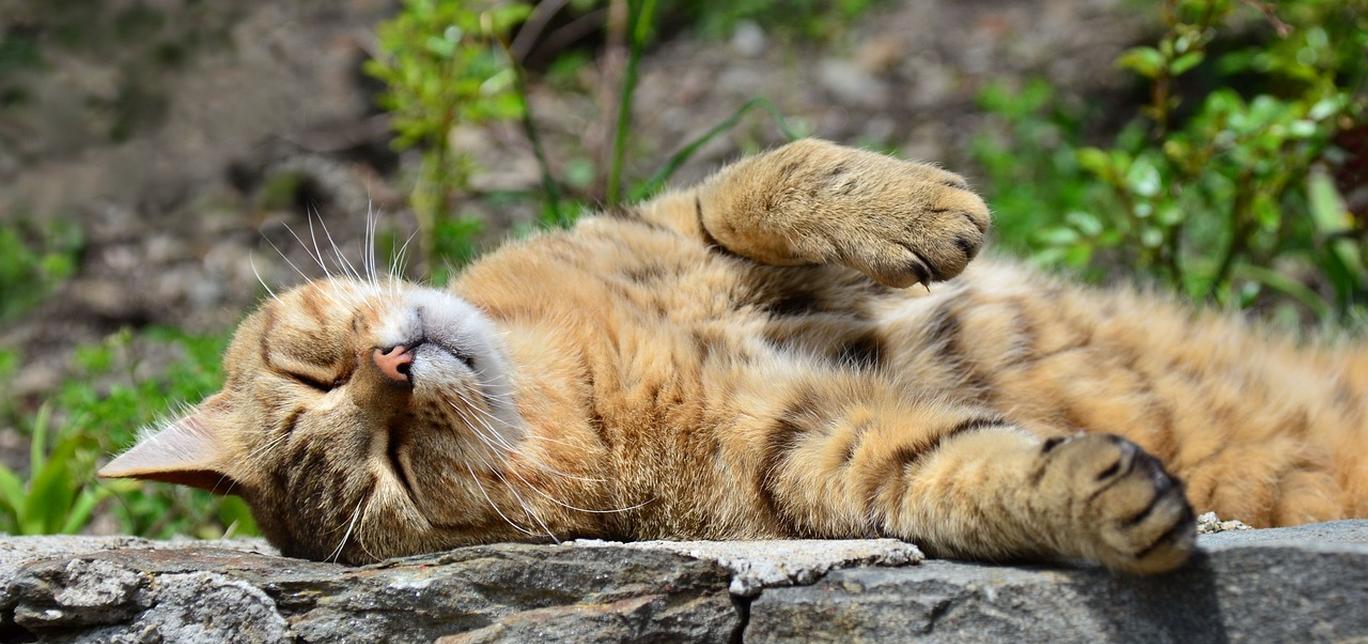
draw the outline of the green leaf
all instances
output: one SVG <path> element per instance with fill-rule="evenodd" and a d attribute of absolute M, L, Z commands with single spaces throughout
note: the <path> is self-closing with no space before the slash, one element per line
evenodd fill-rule
<path fill-rule="evenodd" d="M 1204 55 L 1201 51 L 1194 51 L 1185 54 L 1172 61 L 1169 66 L 1169 71 L 1171 75 L 1176 76 L 1180 75 L 1190 70 L 1202 62 Z"/>
<path fill-rule="evenodd" d="M 1341 232 L 1352 227 L 1352 218 L 1344 201 L 1331 177 L 1323 171 L 1315 170 L 1308 176 L 1307 187 L 1310 210 L 1316 229 L 1323 234 L 1331 234 Z"/>
<path fill-rule="evenodd" d="M 1270 269 L 1242 263 L 1236 265 L 1232 272 L 1234 277 L 1258 282 L 1294 298 L 1322 319 L 1327 318 L 1331 312 L 1329 305 L 1316 293 L 1292 278 Z"/>
<path fill-rule="evenodd" d="M 1150 248 L 1159 248 L 1163 243 L 1164 239 L 1163 232 L 1157 228 L 1146 226 L 1141 233 L 1140 240 L 1143 246 Z"/>
<path fill-rule="evenodd" d="M 25 495 L 24 483 L 7 467 L 0 465 L 0 501 L 17 519 L 24 506 Z"/>
<path fill-rule="evenodd" d="M 1039 240 L 1046 244 L 1056 246 L 1064 246 L 1072 244 L 1079 241 L 1080 237 L 1077 231 L 1071 228 L 1065 227 L 1058 227 L 1041 231 L 1038 235 Z"/>
<path fill-rule="evenodd" d="M 1105 174 L 1110 167 L 1110 158 L 1107 153 L 1100 149 L 1095 147 L 1087 147 L 1076 150 L 1076 159 L 1081 167 L 1100 176 Z"/>
<path fill-rule="evenodd" d="M 1162 178 L 1157 167 L 1147 157 L 1138 157 L 1131 165 L 1126 174 L 1126 184 L 1130 191 L 1137 195 L 1148 198 L 1158 194 L 1162 186 Z"/>
<path fill-rule="evenodd" d="M 75 534 L 81 531 L 89 522 L 96 507 L 111 494 L 107 489 L 84 489 L 67 514 L 64 521 L 57 532 L 61 534 Z"/>
<path fill-rule="evenodd" d="M 44 468 L 46 456 L 46 451 L 45 447 L 47 430 L 51 414 L 51 407 L 45 402 L 38 410 L 33 423 L 30 446 L 30 472 L 37 472 Z"/>
<path fill-rule="evenodd" d="M 1164 56 L 1155 48 L 1142 46 L 1133 48 L 1125 52 L 1117 59 L 1116 64 L 1123 68 L 1130 69 L 1148 78 L 1156 78 L 1162 70 L 1164 63 Z"/>
<path fill-rule="evenodd" d="M 1083 235 L 1087 237 L 1094 237 L 1100 234 L 1103 230 L 1103 223 L 1095 216 L 1088 212 L 1074 211 L 1065 215 L 1065 220 L 1069 223 Z"/>

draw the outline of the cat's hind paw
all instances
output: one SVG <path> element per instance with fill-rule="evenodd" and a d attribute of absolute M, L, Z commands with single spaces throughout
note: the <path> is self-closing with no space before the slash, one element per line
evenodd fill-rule
<path fill-rule="evenodd" d="M 1110 434 L 1089 434 L 1067 439 L 1050 439 L 1042 449 L 1043 467 L 1041 481 L 1044 494 L 1059 495 L 1070 529 L 1065 531 L 1073 541 L 1067 549 L 1119 571 L 1141 574 L 1155 574 L 1169 571 L 1185 563 L 1195 549 L 1196 529 L 1195 515 L 1185 496 L 1182 483 L 1166 471 L 1158 460 L 1130 441 Z"/>

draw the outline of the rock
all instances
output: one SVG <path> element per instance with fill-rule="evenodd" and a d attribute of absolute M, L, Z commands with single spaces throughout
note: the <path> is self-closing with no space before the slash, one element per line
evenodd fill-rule
<path fill-rule="evenodd" d="M 480 546 L 356 567 L 275 557 L 260 541 L 162 543 L 130 538 L 53 537 L 0 538 L 0 640 L 122 641 L 437 641 L 451 643 L 547 641 L 902 641 L 916 638 L 937 641 L 1358 641 L 1368 633 L 1368 519 L 1282 529 L 1232 531 L 1200 536 L 1202 552 L 1192 566 L 1157 578 L 1124 577 L 1089 568 L 990 565 L 920 560 L 918 549 L 897 541 L 648 542 L 625 544 L 584 540 L 551 546 L 512 544 Z"/>
<path fill-rule="evenodd" d="M 744 20 L 737 23 L 732 35 L 730 43 L 735 52 L 743 57 L 752 58 L 762 55 L 768 44 L 766 35 L 762 28 L 753 21 Z"/>
<path fill-rule="evenodd" d="M 1197 528 L 1198 534 L 1211 534 L 1228 531 L 1237 530 L 1247 530 L 1252 529 L 1252 527 L 1238 520 L 1222 520 L 1217 516 L 1215 512 L 1208 512 L 1199 516 L 1197 520 Z"/>
<path fill-rule="evenodd" d="M 110 548 L 75 554 L 105 545 L 98 540 L 34 538 L 0 540 L 7 557 L 4 592 L 0 597 L 0 637 L 34 637 L 80 641 L 260 641 L 427 642 L 451 634 L 475 642 L 562 639 L 605 641 L 725 641 L 741 625 L 727 589 L 729 574 L 715 563 L 665 552 L 609 547 L 589 548 L 511 544 L 478 547 L 360 567 L 288 559 L 247 550 L 216 547 L 218 543 L 182 546 L 116 538 L 107 541 Z"/>
<path fill-rule="evenodd" d="M 698 559 L 713 560 L 733 574 L 729 589 L 732 594 L 743 597 L 757 596 L 763 588 L 811 583 L 830 570 L 855 566 L 898 566 L 918 563 L 925 557 L 916 546 L 895 539 L 874 539 L 870 540 L 765 540 L 741 542 L 695 541 L 651 541 L 624 543 L 593 540 L 580 540 L 572 543 L 579 546 L 596 547 L 608 546 L 672 552 Z"/>
<path fill-rule="evenodd" d="M 751 606 L 746 638 L 755 642 L 796 641 L 902 641 L 915 638 L 937 641 L 992 642 L 1075 642 L 1120 641 L 1173 642 L 1240 641 L 1348 641 L 1368 636 L 1368 521 L 1357 520 L 1293 528 L 1239 531 L 1205 535 L 1198 539 L 1203 551 L 1194 563 L 1173 574 L 1152 578 L 1123 577 L 1100 570 L 999 566 L 935 561 L 904 569 L 863 568 L 834 572 L 812 586 L 766 590 Z"/>

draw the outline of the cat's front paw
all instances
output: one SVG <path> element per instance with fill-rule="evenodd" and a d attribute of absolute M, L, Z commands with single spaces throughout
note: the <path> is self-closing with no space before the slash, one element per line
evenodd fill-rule
<path fill-rule="evenodd" d="M 1195 515 L 1185 496 L 1181 482 L 1166 472 L 1158 460 L 1130 441 L 1110 434 L 1089 434 L 1070 438 L 1052 438 L 1043 444 L 1038 482 L 1042 493 L 1054 499 L 1059 519 L 1067 523 L 1062 544 L 1068 552 L 1096 560 L 1112 569 L 1139 574 L 1157 574 L 1177 568 L 1187 560 L 1195 548 L 1196 528 Z"/>
<path fill-rule="evenodd" d="M 950 279 L 961 273 L 982 247 L 990 222 L 988 207 L 960 176 L 934 166 L 806 138 L 737 163 L 700 188 L 696 206 L 700 228 L 711 241 L 752 260 L 779 266 L 837 263 L 859 270 L 878 282 L 898 288 Z"/>
<path fill-rule="evenodd" d="M 982 247 L 990 224 L 988 207 L 960 176 L 929 165 L 887 159 L 876 169 L 866 170 L 866 176 L 844 176 L 837 174 L 830 179 L 836 193 L 846 192 L 861 220 L 847 229 L 855 234 L 846 240 L 843 260 L 885 285 L 901 287 L 947 280 L 961 273 Z"/>

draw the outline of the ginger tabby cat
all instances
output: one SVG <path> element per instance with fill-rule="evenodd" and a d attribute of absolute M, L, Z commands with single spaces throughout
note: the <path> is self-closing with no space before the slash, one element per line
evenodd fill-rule
<path fill-rule="evenodd" d="M 989 226 L 988 209 L 959 176 L 935 167 L 806 139 L 741 161 L 696 187 L 503 246 L 472 265 L 444 291 L 377 275 L 373 256 L 355 276 L 314 281 L 264 303 L 238 330 L 225 359 L 224 389 L 111 462 L 101 474 L 183 483 L 245 496 L 266 536 L 287 555 L 358 563 L 484 542 L 566 539 L 709 539 L 897 537 L 917 542 L 932 555 L 990 560 L 1083 559 L 1127 572 L 1158 573 L 1182 565 L 1194 548 L 1194 507 L 1263 527 L 1368 514 L 1368 348 L 1297 345 L 1213 313 L 1202 313 L 1126 289 L 1098 290 L 1074 286 L 1000 261 L 972 261 Z M 947 280 L 931 290 L 903 287 Z"/>

